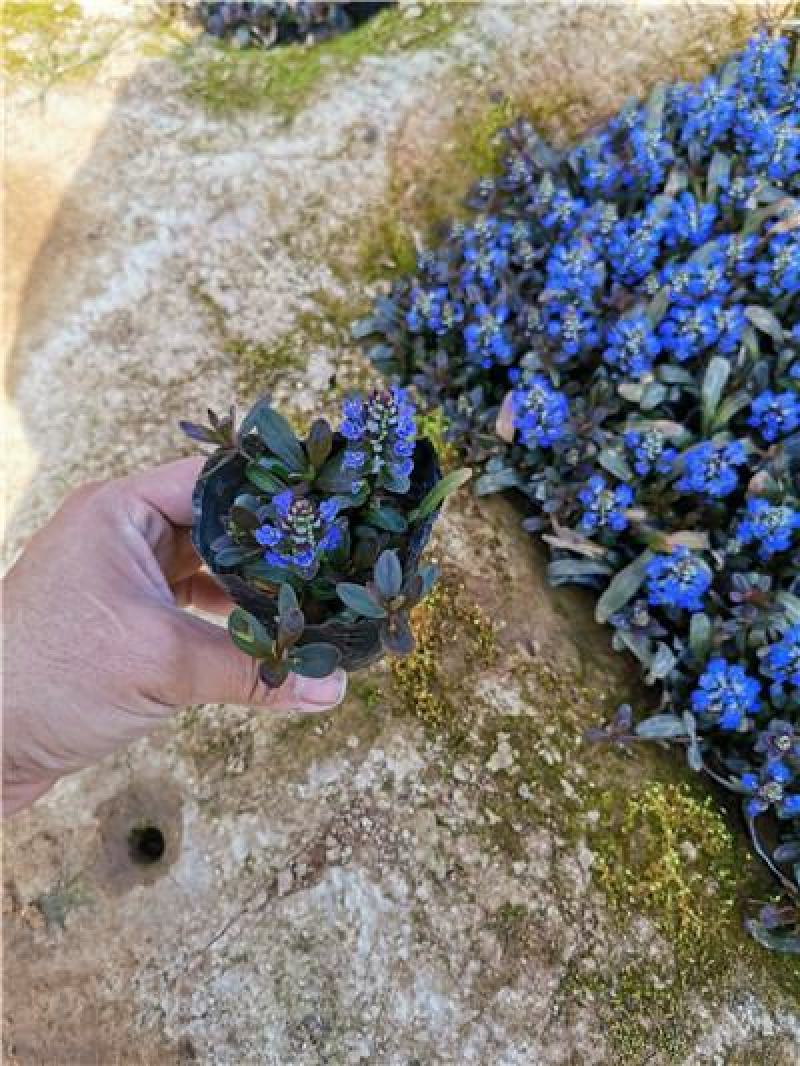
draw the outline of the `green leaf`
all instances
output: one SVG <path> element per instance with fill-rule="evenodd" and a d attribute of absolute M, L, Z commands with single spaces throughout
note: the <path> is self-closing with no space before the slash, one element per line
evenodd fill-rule
<path fill-rule="evenodd" d="M 682 737 L 686 737 L 686 727 L 683 721 L 675 715 L 667 714 L 662 714 L 653 716 L 638 723 L 635 728 L 636 735 L 647 739 L 664 739 Z"/>
<path fill-rule="evenodd" d="M 596 620 L 600 623 L 606 623 L 610 616 L 624 607 L 636 594 L 644 581 L 647 566 L 654 554 L 647 549 L 633 562 L 617 573 L 597 602 L 595 610 Z"/>
<path fill-rule="evenodd" d="M 658 382 L 650 382 L 644 388 L 641 396 L 640 405 L 643 410 L 651 410 L 662 405 L 666 398 L 667 392 L 664 386 Z"/>
<path fill-rule="evenodd" d="M 439 507 L 447 496 L 467 483 L 473 475 L 470 468 L 462 468 L 449 474 L 437 482 L 424 498 L 417 508 L 409 516 L 412 522 L 416 522 L 427 517 Z"/>
<path fill-rule="evenodd" d="M 583 579 L 590 579 L 606 577 L 613 572 L 610 564 L 600 560 L 573 558 L 562 558 L 549 563 L 547 570 L 547 576 L 550 583 L 554 585 L 577 582 Z"/>
<path fill-rule="evenodd" d="M 276 645 L 278 652 L 282 654 L 299 640 L 305 627 L 305 619 L 302 611 L 298 608 L 291 608 L 279 615 Z"/>
<path fill-rule="evenodd" d="M 743 391 L 737 391 L 729 396 L 720 404 L 712 421 L 711 429 L 721 429 L 726 427 L 732 418 L 751 403 L 752 397 L 747 393 Z"/>
<path fill-rule="evenodd" d="M 307 457 L 289 422 L 263 400 L 258 402 L 243 423 L 240 432 L 243 436 L 246 429 L 255 428 L 260 439 L 270 452 L 283 461 L 293 473 L 302 473 L 307 465 Z"/>
<path fill-rule="evenodd" d="M 664 286 L 656 292 L 643 311 L 653 327 L 657 326 L 664 316 L 669 306 L 670 300 L 670 290 L 668 286 Z"/>
<path fill-rule="evenodd" d="M 374 581 L 381 596 L 386 600 L 391 600 L 398 596 L 401 590 L 403 581 L 403 569 L 396 551 L 386 549 L 379 555 L 374 568 Z"/>
<path fill-rule="evenodd" d="M 712 638 L 712 627 L 710 617 L 701 611 L 692 615 L 690 620 L 689 641 L 690 650 L 697 660 L 705 661 L 710 653 Z"/>
<path fill-rule="evenodd" d="M 253 484 L 263 491 L 272 495 L 279 493 L 286 489 L 287 485 L 274 474 L 263 468 L 259 462 L 252 462 L 248 464 L 245 472 L 248 480 Z"/>
<path fill-rule="evenodd" d="M 291 610 L 299 609 L 299 604 L 295 590 L 290 584 L 283 582 L 279 588 L 278 604 L 279 614 L 282 615 L 286 614 Z"/>
<path fill-rule="evenodd" d="M 261 553 L 259 549 L 247 548 L 236 545 L 223 548 L 214 554 L 214 564 L 221 567 L 234 567 L 258 559 Z"/>
<path fill-rule="evenodd" d="M 706 425 L 710 424 L 718 408 L 723 391 L 730 375 L 731 369 L 730 363 L 725 357 L 715 356 L 710 359 L 703 379 L 701 391 L 703 414 Z"/>
<path fill-rule="evenodd" d="M 236 646 L 246 654 L 255 658 L 265 658 L 272 655 L 274 651 L 274 644 L 265 626 L 251 614 L 240 607 L 235 607 L 228 619 L 228 628 L 231 638 Z"/>
<path fill-rule="evenodd" d="M 278 586 L 286 580 L 286 571 L 270 565 L 262 557 L 256 561 L 247 565 L 243 569 L 244 576 L 250 579 Z"/>
<path fill-rule="evenodd" d="M 651 92 L 645 104 L 644 113 L 646 126 L 648 130 L 654 132 L 660 130 L 662 126 L 667 90 L 665 84 L 658 84 Z"/>
<path fill-rule="evenodd" d="M 677 660 L 675 655 L 666 643 L 661 642 L 657 644 L 656 650 L 653 656 L 645 680 L 647 685 L 651 685 L 667 677 L 676 665 Z"/>
<path fill-rule="evenodd" d="M 480 496 L 490 495 L 523 484 L 518 472 L 513 467 L 507 467 L 502 469 L 485 473 L 476 479 L 473 488 L 475 495 Z"/>
<path fill-rule="evenodd" d="M 325 643 L 310 643 L 294 649 L 289 660 L 293 671 L 303 676 L 314 678 L 321 678 L 329 676 L 337 667 L 341 659 L 341 654 L 338 648 L 333 645 Z"/>
<path fill-rule="evenodd" d="M 776 595 L 776 599 L 785 609 L 792 624 L 800 623 L 800 597 L 784 591 L 779 591 Z"/>
<path fill-rule="evenodd" d="M 348 582 L 339 582 L 336 587 L 337 594 L 342 602 L 349 608 L 361 616 L 374 619 L 381 619 L 387 617 L 387 611 L 369 593 L 363 586 Z"/>
<path fill-rule="evenodd" d="M 706 192 L 707 199 L 712 202 L 716 201 L 716 196 L 718 189 L 727 187 L 731 166 L 731 158 L 724 153 L 716 151 L 712 157 L 707 173 Z"/>
<path fill-rule="evenodd" d="M 772 312 L 762 306 L 752 305 L 745 308 L 745 315 L 756 329 L 768 335 L 779 344 L 783 342 L 784 331 L 780 321 Z"/>
<path fill-rule="evenodd" d="M 314 486 L 326 492 L 351 494 L 353 483 L 360 479 L 357 471 L 344 468 L 345 451 L 343 450 L 329 459 L 315 479 Z"/>
<path fill-rule="evenodd" d="M 421 599 L 428 595 L 439 576 L 440 572 L 438 567 L 434 564 L 428 564 L 419 569 L 419 575 L 422 580 Z"/>
<path fill-rule="evenodd" d="M 634 474 L 627 460 L 621 452 L 610 448 L 607 448 L 600 451 L 597 457 L 600 464 L 618 479 L 622 481 L 629 481 L 633 480 Z"/>
<path fill-rule="evenodd" d="M 413 633 L 407 615 L 403 613 L 395 613 L 381 626 L 381 640 L 384 648 L 392 654 L 398 656 L 406 656 L 414 650 L 415 643 Z"/>
<path fill-rule="evenodd" d="M 333 436 L 329 423 L 324 419 L 318 419 L 313 422 L 306 439 L 306 450 L 310 461 L 316 469 L 320 469 L 329 457 L 333 442 Z"/>
<path fill-rule="evenodd" d="M 378 529 L 393 533 L 405 533 L 408 528 L 408 523 L 405 517 L 398 511 L 389 507 L 381 506 L 370 508 L 364 515 L 364 521 Z"/>

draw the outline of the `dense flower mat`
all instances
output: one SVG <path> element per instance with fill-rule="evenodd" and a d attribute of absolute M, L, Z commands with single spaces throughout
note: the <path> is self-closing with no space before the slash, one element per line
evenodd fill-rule
<path fill-rule="evenodd" d="M 800 247 L 800 78 L 789 40 L 763 34 L 702 83 L 658 86 L 644 105 L 632 103 L 571 151 L 555 152 L 524 119 L 505 132 L 506 154 L 498 176 L 481 180 L 470 195 L 471 220 L 453 225 L 441 246 L 419 256 L 417 276 L 402 280 L 355 329 L 382 370 L 414 385 L 427 405 L 442 408 L 453 439 L 482 471 L 477 492 L 514 489 L 527 500 L 526 528 L 550 544 L 552 582 L 577 582 L 598 590 L 597 619 L 614 627 L 614 647 L 637 657 L 647 683 L 660 685 L 660 712 L 633 725 L 628 707 L 602 733 L 607 739 L 664 738 L 684 746 L 691 765 L 740 795 L 753 844 L 782 886 L 788 906 L 768 907 L 749 928 L 763 942 L 786 951 L 800 951 L 797 902 L 800 897 Z"/>
<path fill-rule="evenodd" d="M 211 2 L 185 2 L 183 7 L 188 17 L 212 36 L 230 41 L 240 47 L 266 47 L 296 41 L 311 43 L 351 29 L 389 4 L 364 0 L 355 3 L 311 2 L 304 0 L 242 0 L 236 3 L 225 0 L 211 0 Z"/>

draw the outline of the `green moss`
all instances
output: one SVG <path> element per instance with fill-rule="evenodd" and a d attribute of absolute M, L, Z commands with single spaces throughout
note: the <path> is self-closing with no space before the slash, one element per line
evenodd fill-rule
<path fill-rule="evenodd" d="M 436 3 L 425 7 L 421 16 L 413 20 L 406 18 L 398 7 L 386 10 L 350 32 L 312 46 L 290 45 L 265 51 L 256 49 L 238 50 L 223 44 L 185 49 L 175 55 L 187 74 L 186 92 L 214 113 L 268 106 L 290 121 L 306 104 L 312 94 L 327 77 L 342 79 L 365 57 L 392 51 L 402 52 L 434 47 L 451 33 L 470 5 L 449 3 Z"/>
<path fill-rule="evenodd" d="M 496 102 L 472 103 L 462 108 L 454 120 L 437 133 L 435 145 L 424 145 L 409 172 L 395 168 L 390 179 L 386 201 L 365 219 L 357 243 L 356 272 L 366 282 L 407 275 L 416 268 L 416 235 L 426 238 L 442 220 L 464 215 L 463 199 L 476 177 L 497 172 L 500 160 L 500 143 L 497 134 L 515 118 L 515 104 L 505 97 Z"/>
<path fill-rule="evenodd" d="M 638 1066 L 659 1056 L 660 1061 L 680 1062 L 692 1046 L 693 1027 L 687 1019 L 684 1001 L 677 993 L 669 970 L 650 964 L 632 963 L 613 973 L 585 976 L 562 984 L 558 994 L 583 1002 L 589 995 L 595 1004 L 609 1043 L 620 1066 Z"/>
<path fill-rule="evenodd" d="M 416 650 L 408 658 L 391 660 L 390 670 L 395 692 L 401 709 L 422 722 L 431 737 L 446 740 L 453 751 L 463 748 L 471 723 L 469 702 L 454 679 L 465 680 L 470 672 L 491 664 L 497 651 L 494 627 L 478 606 L 466 602 L 463 586 L 442 579 L 426 600 L 414 611 L 412 620 L 416 641 Z"/>
<path fill-rule="evenodd" d="M 89 36 L 90 24 L 83 19 L 80 4 L 67 0 L 13 0 L 4 5 L 2 16 L 2 70 L 10 79 L 31 82 L 46 91 L 58 81 L 74 77 L 92 67 L 106 57 L 118 34 L 105 28 L 102 33 L 94 33 L 96 44 L 92 49 L 85 48 Z"/>
<path fill-rule="evenodd" d="M 369 680 L 365 680 L 355 677 L 350 680 L 349 687 L 352 696 L 361 701 L 369 711 L 373 711 L 380 707 L 384 699 L 384 693 L 380 686 L 374 682 Z"/>
<path fill-rule="evenodd" d="M 368 283 L 392 277 L 408 275 L 414 271 L 416 266 L 416 251 L 412 235 L 396 213 L 387 212 L 383 204 L 378 213 L 362 227 L 365 231 L 358 244 L 357 255 L 359 276 Z"/>
<path fill-rule="evenodd" d="M 455 468 L 459 455 L 458 449 L 454 443 L 446 439 L 446 435 L 449 425 L 448 421 L 441 408 L 436 408 L 417 416 L 418 436 L 428 437 L 434 445 L 445 473 Z"/>
<path fill-rule="evenodd" d="M 772 886 L 748 849 L 742 834 L 732 829 L 729 813 L 708 795 L 705 783 L 693 777 L 691 781 L 675 782 L 654 781 L 629 792 L 609 790 L 596 797 L 601 827 L 589 837 L 590 846 L 596 851 L 595 881 L 605 892 L 614 911 L 623 916 L 633 912 L 646 914 L 673 948 L 680 970 L 695 987 L 698 972 L 714 971 L 716 979 L 746 954 L 751 955 L 758 970 L 767 965 L 773 977 L 796 993 L 800 979 L 800 961 L 769 955 L 751 941 L 742 930 L 742 913 L 749 900 L 769 897 Z"/>

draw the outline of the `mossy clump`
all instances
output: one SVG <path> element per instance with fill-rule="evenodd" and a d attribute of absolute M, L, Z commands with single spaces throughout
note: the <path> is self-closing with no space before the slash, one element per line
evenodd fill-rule
<path fill-rule="evenodd" d="M 699 992 L 709 983 L 720 992 L 737 965 L 745 961 L 754 980 L 769 976 L 771 985 L 783 988 L 796 999 L 800 985 L 800 961 L 786 956 L 768 955 L 747 937 L 742 925 L 742 909 L 754 901 L 766 902 L 774 888 L 751 855 L 743 849 L 741 834 L 731 827 L 729 813 L 704 791 L 700 782 L 658 780 L 627 791 L 609 790 L 594 796 L 594 805 L 601 815 L 587 841 L 596 854 L 592 876 L 606 896 L 612 910 L 624 925 L 634 913 L 645 915 L 668 944 L 674 956 L 673 988 L 677 993 Z"/>
<path fill-rule="evenodd" d="M 460 683 L 470 671 L 490 665 L 496 653 L 495 629 L 490 620 L 477 605 L 466 602 L 463 585 L 442 580 L 427 599 L 411 616 L 417 649 L 405 659 L 393 660 L 389 669 L 401 709 L 421 721 L 432 739 L 443 739 L 456 751 L 463 746 L 471 725 L 468 697 L 462 698 Z M 450 662 L 454 655 L 458 663 Z"/>
<path fill-rule="evenodd" d="M 448 438 L 447 433 L 449 426 L 448 420 L 441 409 L 433 409 L 418 416 L 418 424 L 420 433 L 430 439 L 436 449 L 444 472 L 456 467 L 459 453 L 457 448 Z"/>
<path fill-rule="evenodd" d="M 725 816 L 710 796 L 699 797 L 689 785 L 655 781 L 626 796 L 621 804 L 613 791 L 602 794 L 599 806 L 605 831 L 594 843 L 600 846 L 594 869 L 595 880 L 618 911 L 645 913 L 680 955 L 696 954 L 702 943 L 717 944 L 730 925 L 737 905 L 737 884 L 741 879 L 742 867 L 753 863 L 748 853 L 742 854 L 737 839 L 728 826 Z"/>
<path fill-rule="evenodd" d="M 400 8 L 387 9 L 350 32 L 313 45 L 293 44 L 273 50 L 240 50 L 224 45 L 183 48 L 175 55 L 187 75 L 185 90 L 191 98 L 199 101 L 212 113 L 222 113 L 266 106 L 290 121 L 307 104 L 313 92 L 327 76 L 343 78 L 365 57 L 392 52 L 412 51 L 435 46 L 449 35 L 470 5 L 449 3 L 428 4 L 417 19 L 409 20 Z"/>

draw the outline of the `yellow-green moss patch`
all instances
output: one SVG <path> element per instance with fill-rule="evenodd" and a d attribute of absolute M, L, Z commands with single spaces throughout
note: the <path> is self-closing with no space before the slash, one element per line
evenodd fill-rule
<path fill-rule="evenodd" d="M 460 691 L 458 681 L 477 668 L 488 665 L 496 654 L 495 628 L 479 607 L 466 601 L 463 586 L 443 579 L 426 600 L 414 611 L 412 621 L 417 644 L 415 651 L 408 658 L 391 660 L 390 672 L 401 709 L 420 720 L 432 738 L 444 738 L 454 750 L 462 747 L 471 724 L 469 698 Z"/>
<path fill-rule="evenodd" d="M 417 19 L 408 19 L 399 7 L 386 10 L 349 32 L 311 46 L 295 44 L 268 50 L 250 49 L 242 50 L 223 44 L 186 48 L 175 55 L 187 74 L 186 92 L 214 113 L 268 106 L 287 119 L 293 118 L 306 104 L 323 79 L 345 77 L 364 57 L 435 47 L 451 33 L 471 5 L 454 3 L 428 4 Z"/>

